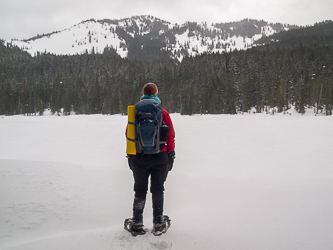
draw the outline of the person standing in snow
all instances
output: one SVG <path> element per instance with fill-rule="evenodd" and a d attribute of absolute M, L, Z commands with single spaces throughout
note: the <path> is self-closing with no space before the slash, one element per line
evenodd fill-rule
<path fill-rule="evenodd" d="M 134 181 L 134 195 L 132 224 L 131 229 L 139 234 L 144 233 L 143 224 L 143 215 L 148 187 L 149 176 L 151 177 L 150 186 L 150 191 L 152 194 L 153 218 L 154 230 L 162 232 L 165 230 L 166 225 L 163 218 L 164 196 L 164 184 L 167 178 L 168 172 L 172 169 L 175 156 L 175 133 L 172 121 L 168 112 L 164 108 L 162 111 L 162 118 L 164 123 L 169 129 L 167 136 L 167 142 L 164 147 L 159 153 L 153 154 L 144 154 L 137 151 L 137 155 L 128 155 L 128 164 L 133 173 Z M 161 101 L 158 96 L 158 87 L 153 83 L 148 83 L 144 85 L 142 92 L 143 94 L 139 100 L 152 99 L 161 104 Z"/>

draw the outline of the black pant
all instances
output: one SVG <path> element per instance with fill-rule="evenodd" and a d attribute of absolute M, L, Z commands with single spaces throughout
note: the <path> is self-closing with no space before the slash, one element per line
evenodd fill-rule
<path fill-rule="evenodd" d="M 166 180 L 168 172 L 167 168 L 168 164 L 168 156 L 167 152 L 161 152 L 161 153 L 149 155 L 138 154 L 133 156 L 129 164 L 133 172 L 134 180 L 134 188 L 135 196 L 133 206 L 133 216 L 134 220 L 142 220 L 142 216 L 145 204 L 147 192 L 148 190 L 149 176 L 151 177 L 150 184 L 150 192 L 152 193 L 153 213 L 154 219 L 158 217 L 163 215 L 164 191 L 164 183 Z"/>

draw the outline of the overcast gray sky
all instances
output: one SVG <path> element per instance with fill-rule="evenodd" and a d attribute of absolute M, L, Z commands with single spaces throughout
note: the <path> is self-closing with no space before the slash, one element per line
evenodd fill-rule
<path fill-rule="evenodd" d="M 316 22 L 333 19 L 333 0 L 327 0 L 214 0 L 118 0 L 13 0 L 0 0 L 0 38 L 7 39 L 25 39 L 30 38 L 38 34 L 49 33 L 55 31 L 59 31 L 85 20 L 93 18 L 98 19 L 118 19 L 130 17 L 136 15 L 151 15 L 170 22 L 175 23 L 182 24 L 187 21 L 193 21 L 198 22 L 207 21 L 207 23 L 228 22 L 237 21 L 247 18 L 276 22 L 301 25 L 312 25 Z"/>

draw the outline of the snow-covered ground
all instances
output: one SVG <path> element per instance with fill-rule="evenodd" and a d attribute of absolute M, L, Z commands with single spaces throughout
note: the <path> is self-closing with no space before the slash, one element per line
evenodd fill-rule
<path fill-rule="evenodd" d="M 133 237 L 122 228 L 124 219 L 131 216 L 133 180 L 125 156 L 125 128 L 128 117 L 119 115 L 107 116 L 98 115 L 58 116 L 22 116 L 0 117 L 0 249 L 31 249 L 35 250 L 54 249 L 101 249 L 175 249 L 187 250 L 200 249 L 271 250 L 292 249 L 325 250 L 333 248 L 333 158 L 332 154 L 333 116 L 293 115 L 276 114 L 183 116 L 172 114 L 176 135 L 176 158 L 174 168 L 170 173 L 166 182 L 165 211 L 173 221 L 170 230 L 160 238 L 148 233 L 143 236 Z M 152 228 L 152 211 L 149 194 L 145 212 L 145 226 Z"/>

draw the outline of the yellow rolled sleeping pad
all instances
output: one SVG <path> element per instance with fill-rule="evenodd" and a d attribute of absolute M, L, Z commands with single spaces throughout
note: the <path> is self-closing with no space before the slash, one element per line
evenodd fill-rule
<path fill-rule="evenodd" d="M 127 142 L 126 153 L 132 155 L 136 155 L 136 151 L 135 134 L 135 107 L 134 105 L 130 105 L 129 107 L 128 105 L 128 118 L 127 137 Z"/>

